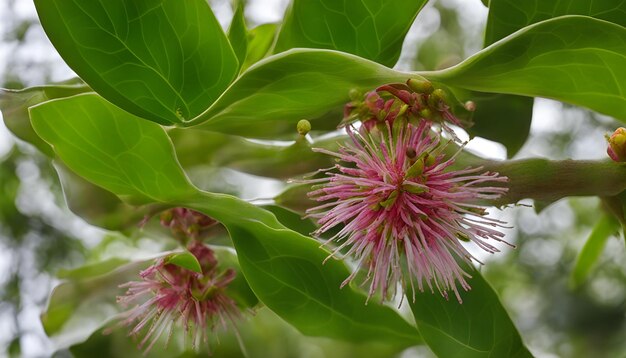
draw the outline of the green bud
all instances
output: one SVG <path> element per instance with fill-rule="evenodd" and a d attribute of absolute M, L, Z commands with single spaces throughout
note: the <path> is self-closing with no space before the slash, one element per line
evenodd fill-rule
<path fill-rule="evenodd" d="M 422 174 L 424 169 L 425 164 L 423 158 L 419 158 L 407 171 L 405 177 L 408 178 L 413 178 L 418 176 Z"/>
<path fill-rule="evenodd" d="M 398 191 L 396 190 L 394 190 L 389 196 L 387 199 L 380 203 L 381 206 L 387 209 L 388 208 L 392 206 L 395 202 L 398 196 Z"/>
<path fill-rule="evenodd" d="M 428 108 L 424 108 L 420 110 L 419 113 L 420 116 L 425 119 L 430 119 L 432 116 L 432 111 Z"/>
<path fill-rule="evenodd" d="M 416 186 L 412 185 L 404 184 L 402 186 L 402 190 L 408 192 L 416 194 L 420 194 L 426 192 L 428 192 L 428 189 L 426 188 Z"/>
<path fill-rule="evenodd" d="M 428 153 L 427 153 L 425 157 L 425 165 L 427 166 L 431 166 L 435 163 L 436 159 L 436 157 Z"/>
<path fill-rule="evenodd" d="M 297 124 L 297 131 L 299 134 L 304 136 L 305 135 L 310 132 L 311 128 L 311 125 L 309 121 L 305 119 L 301 119 Z"/>
<path fill-rule="evenodd" d="M 414 91 L 418 93 L 424 93 L 428 94 L 432 93 L 434 89 L 432 84 L 431 82 L 427 80 L 414 79 L 410 79 L 407 81 L 407 85 Z"/>
<path fill-rule="evenodd" d="M 355 88 L 354 88 L 349 91 L 349 96 L 352 101 L 358 101 L 362 99 L 362 96 L 361 91 Z"/>
<path fill-rule="evenodd" d="M 430 95 L 428 99 L 428 103 L 430 107 L 438 108 L 441 101 L 445 102 L 446 100 L 446 94 L 444 90 L 440 89 L 435 89 Z"/>

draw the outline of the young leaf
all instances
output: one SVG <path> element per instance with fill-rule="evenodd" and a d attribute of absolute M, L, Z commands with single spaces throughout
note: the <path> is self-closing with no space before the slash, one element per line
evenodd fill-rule
<path fill-rule="evenodd" d="M 221 222 L 228 230 L 235 245 L 242 270 L 251 288 L 261 301 L 287 321 L 306 334 L 356 341 L 382 340 L 405 346 L 419 343 L 420 338 L 415 329 L 404 320 L 391 308 L 373 303 L 365 304 L 365 295 L 348 287 L 340 288 L 340 284 L 350 273 L 343 263 L 333 260 L 323 263 L 329 252 L 320 248 L 319 242 L 285 228 L 272 213 L 229 195 L 201 192 L 190 184 L 179 167 L 170 142 L 163 129 L 159 125 L 143 120 L 116 108 L 94 94 L 71 97 L 63 100 L 49 101 L 31 109 L 31 119 L 38 134 L 53 146 L 57 155 L 75 172 L 98 185 L 123 197 L 142 202 L 156 201 L 176 206 L 183 206 L 203 212 Z M 120 163 L 121 158 L 129 158 L 131 163 Z"/>
<path fill-rule="evenodd" d="M 457 66 L 445 70 L 424 75 L 434 80 L 441 81 L 449 85 L 484 92 L 494 92 L 546 97 L 586 107 L 622 120 L 626 120 L 626 85 L 621 79 L 626 77 L 626 28 L 604 21 L 582 16 L 563 16 L 529 26 L 475 54 Z"/>
<path fill-rule="evenodd" d="M 446 301 L 438 294 L 423 293 L 415 295 L 415 302 L 409 297 L 409 302 L 420 333 L 424 340 L 435 354 L 440 357 L 514 357 L 519 358 L 532 356 L 524 345 L 519 334 L 501 303 L 496 293 L 482 277 L 479 272 L 469 267 L 465 267 L 466 272 L 470 273 L 473 277 L 467 281 L 472 286 L 470 291 L 460 293 L 463 300 L 462 305 L 453 297 Z"/>
<path fill-rule="evenodd" d="M 575 288 L 585 282 L 593 266 L 598 260 L 608 240 L 608 238 L 617 233 L 620 227 L 619 221 L 609 214 L 604 214 L 596 224 L 593 229 L 583 248 L 578 256 L 570 278 L 570 285 Z"/>
<path fill-rule="evenodd" d="M 351 53 L 380 63 L 392 67 L 399 58 L 404 38 L 418 13 L 426 3 L 426 0 L 349 0 L 345 1 L 325 0 L 320 1 L 300 0 L 294 0 L 286 14 L 275 48 L 275 53 L 298 47 L 331 49 Z"/>
<path fill-rule="evenodd" d="M 255 63 L 262 59 L 268 54 L 276 36 L 277 24 L 271 23 L 267 23 L 258 26 L 250 30 L 247 37 L 247 53 L 241 71 L 245 70 Z"/>
<path fill-rule="evenodd" d="M 336 127 L 342 116 L 335 116 L 332 121 L 315 120 L 333 110 L 341 109 L 345 103 L 349 101 L 349 92 L 353 89 L 368 91 L 384 83 L 391 82 L 403 82 L 414 75 L 395 71 L 373 62 L 351 55 L 331 50 L 295 49 L 267 58 L 243 73 L 209 109 L 190 124 L 202 124 L 197 128 L 245 136 L 274 138 L 282 133 L 295 133 L 296 123 L 303 118 L 311 120 L 313 131 L 321 127 L 332 128 Z"/>
<path fill-rule="evenodd" d="M 181 123 L 201 113 L 215 100 L 230 83 L 238 72 L 238 63 L 232 48 L 212 12 L 206 0 L 152 0 L 142 1 L 120 0 L 36 0 L 35 5 L 44 30 L 60 54 L 70 67 L 97 92 L 114 104 L 141 117 L 163 124 Z"/>
<path fill-rule="evenodd" d="M 248 41 L 248 36 L 245 21 L 243 4 L 239 3 L 233 16 L 228 32 L 228 38 L 236 56 L 239 64 L 239 69 L 241 68 L 245 60 L 247 51 Z"/>
<path fill-rule="evenodd" d="M 172 264 L 198 273 L 202 273 L 202 269 L 196 257 L 191 253 L 187 251 L 183 251 L 185 252 L 176 253 L 169 255 L 165 262 L 168 264 Z"/>

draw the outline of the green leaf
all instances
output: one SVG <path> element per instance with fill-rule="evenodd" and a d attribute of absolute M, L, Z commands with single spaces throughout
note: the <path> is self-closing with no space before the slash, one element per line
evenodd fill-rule
<path fill-rule="evenodd" d="M 520 336 L 507 313 L 501 304 L 497 295 L 480 274 L 472 268 L 465 267 L 466 272 L 470 273 L 473 277 L 467 281 L 471 286 L 471 290 L 466 292 L 460 292 L 463 302 L 459 303 L 453 296 L 449 301 L 444 299 L 438 294 L 416 293 L 414 303 L 409 297 L 409 302 L 420 333 L 432 351 L 439 357 L 461 357 L 465 358 L 482 357 L 532 357 L 524 345 Z"/>
<path fill-rule="evenodd" d="M 341 109 L 348 100 L 350 89 L 370 90 L 384 83 L 393 82 L 403 82 L 416 75 L 394 71 L 378 64 L 352 55 L 330 50 L 298 49 L 288 51 L 265 59 L 242 74 L 209 110 L 191 124 L 203 123 L 197 128 L 245 136 L 274 138 L 278 135 L 286 133 L 295 133 L 296 123 L 303 118 L 311 120 L 313 130 L 336 127 L 342 118 L 340 114 L 329 120 L 324 121 L 321 117 L 331 111 Z"/>
<path fill-rule="evenodd" d="M 115 260 L 86 266 L 65 273 L 69 280 L 64 282 L 54 288 L 45 312 L 40 316 L 46 334 L 52 338 L 57 348 L 64 348 L 87 339 L 91 333 L 99 328 L 119 311 L 120 307 L 116 302 L 116 296 L 123 292 L 118 286 L 136 278 L 139 272 L 147 266 L 148 262 L 137 262 L 125 264 L 120 260 Z"/>
<path fill-rule="evenodd" d="M 63 189 L 63 195 L 69 209 L 76 215 L 82 218 L 88 223 L 108 230 L 123 231 L 127 231 L 136 228 L 137 226 L 146 215 L 159 211 L 159 206 L 152 204 L 139 207 L 131 206 L 125 203 L 112 193 L 86 180 L 69 169 L 61 161 L 55 161 L 54 165 Z"/>
<path fill-rule="evenodd" d="M 153 0 L 141 1 L 119 0 L 36 0 L 35 3 L 40 20 L 47 35 L 67 64 L 96 91 L 112 103 L 136 115 L 164 124 L 182 123 L 200 114 L 218 97 L 234 78 L 238 70 L 238 64 L 234 53 L 206 0 Z"/>
<path fill-rule="evenodd" d="M 467 130 L 472 136 L 477 136 L 496 141 L 503 144 L 507 150 L 507 155 L 509 158 L 515 155 L 519 151 L 526 141 L 530 130 L 533 108 L 533 98 L 500 94 L 492 94 L 476 92 L 472 92 L 472 96 L 471 100 L 476 103 L 476 109 L 474 113 L 474 117 L 475 124 Z"/>
<path fill-rule="evenodd" d="M 19 90 L 0 89 L 0 108 L 4 122 L 8 129 L 19 138 L 33 145 L 43 153 L 49 156 L 53 156 L 53 152 L 49 145 L 39 138 L 32 129 L 28 113 L 28 107 L 56 98 L 62 98 L 90 91 L 92 90 L 82 83 L 60 83 L 58 84 L 32 87 Z"/>
<path fill-rule="evenodd" d="M 626 2 L 617 2 L 613 0 L 602 0 L 591 2 L 584 0 L 534 0 L 526 1 L 502 0 L 492 0 L 489 5 L 489 11 L 484 42 L 486 47 L 528 25 L 547 19 L 564 15 L 585 15 L 614 22 L 626 27 Z M 517 152 L 528 136 L 532 116 L 533 98 L 508 95 L 502 95 L 494 96 L 489 100 L 480 94 L 474 94 L 479 99 L 475 116 L 476 126 L 469 129 L 470 133 L 502 143 L 507 147 L 507 153 L 510 158 Z"/>
<path fill-rule="evenodd" d="M 276 36 L 277 24 L 272 23 L 268 23 L 257 26 L 248 32 L 247 41 L 247 52 L 245 60 L 241 70 L 245 70 L 255 63 L 264 58 L 268 54 Z"/>
<path fill-rule="evenodd" d="M 81 94 L 67 99 L 53 100 L 30 108 L 30 114 L 33 127 L 40 137 L 53 145 L 55 152 L 69 167 L 80 175 L 129 202 L 146 204 L 183 196 L 193 192 L 191 184 L 174 158 L 174 152 L 168 137 L 159 125 L 146 125 L 133 115 L 109 104 L 96 94 Z"/>
<path fill-rule="evenodd" d="M 99 262 L 88 264 L 79 268 L 69 269 L 62 269 L 57 272 L 57 277 L 61 279 L 78 280 L 91 278 L 105 274 L 110 272 L 124 264 L 128 263 L 128 259 L 118 258 L 110 258 L 110 259 Z"/>
<path fill-rule="evenodd" d="M 351 53 L 380 63 L 392 67 L 398 60 L 404 39 L 416 16 L 428 0 L 349 0 L 345 1 L 325 0 L 318 1 L 300 0 L 294 0 L 286 14 L 275 48 L 275 53 L 298 47 L 331 49 Z"/>
<path fill-rule="evenodd" d="M 168 134 L 172 140 L 182 166 L 187 170 L 199 165 L 210 165 L 216 167 L 225 167 L 256 175 L 274 178 L 289 178 L 334 165 L 333 158 L 325 154 L 314 152 L 311 148 L 328 148 L 335 149 L 337 138 L 317 140 L 312 143 L 303 138 L 298 138 L 294 126 L 293 137 L 297 139 L 290 145 L 279 145 L 271 143 L 252 142 L 241 137 L 215 132 L 196 130 L 192 128 L 168 130 Z"/>
<path fill-rule="evenodd" d="M 248 42 L 248 36 L 245 21 L 243 4 L 239 3 L 232 19 L 228 32 L 228 38 L 236 56 L 239 64 L 239 68 L 241 68 L 246 58 Z"/>
<path fill-rule="evenodd" d="M 175 265 L 185 269 L 193 271 L 198 273 L 202 273 L 202 269 L 196 257 L 192 253 L 185 251 L 186 252 L 175 253 L 168 256 L 166 260 L 166 263 Z"/>
<path fill-rule="evenodd" d="M 596 224 L 593 229 L 583 248 L 578 255 L 574 268 L 570 277 L 570 285 L 574 288 L 578 287 L 585 282 L 594 265 L 598 260 L 609 238 L 617 233 L 620 227 L 620 223 L 612 215 L 604 214 Z"/>
<path fill-rule="evenodd" d="M 626 2 L 611 0 L 528 0 L 524 1 L 508 0 L 491 0 L 489 4 L 489 12 L 485 34 L 485 45 L 489 45 L 528 25 L 548 19 L 565 15 L 584 15 L 612 22 L 626 27 Z"/>
<path fill-rule="evenodd" d="M 320 248 L 319 242 L 290 230 L 281 224 L 272 213 L 229 195 L 201 192 L 188 183 L 178 164 L 168 137 L 160 126 L 117 109 L 96 95 L 89 94 L 47 102 L 31 109 L 31 119 L 38 134 L 53 146 L 57 155 L 75 172 L 96 184 L 134 201 L 139 197 L 144 202 L 152 200 L 176 206 L 182 206 L 203 212 L 221 222 L 228 230 L 235 245 L 243 273 L 253 291 L 261 301 L 288 322 L 305 334 L 357 341 L 382 340 L 405 346 L 419 343 L 420 339 L 416 331 L 391 308 L 373 303 L 365 304 L 365 295 L 348 287 L 340 288 L 340 284 L 350 273 L 342 262 L 331 260 L 323 264 L 329 252 Z M 176 185 L 176 190 L 170 189 L 170 185 Z M 121 163 L 124 158 L 131 161 Z"/>
<path fill-rule="evenodd" d="M 457 66 L 445 70 L 423 75 L 449 85 L 477 91 L 515 94 L 550 98 L 586 107 L 626 121 L 626 85 L 621 79 L 626 77 L 626 28 L 604 21 L 582 16 L 565 16 L 531 25 L 475 54 Z"/>

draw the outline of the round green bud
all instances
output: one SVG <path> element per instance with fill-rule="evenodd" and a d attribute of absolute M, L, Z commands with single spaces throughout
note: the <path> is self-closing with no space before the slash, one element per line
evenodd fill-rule
<path fill-rule="evenodd" d="M 311 123 L 307 120 L 305 119 L 301 119 L 297 124 L 297 131 L 299 134 L 304 136 L 305 135 L 310 132 L 311 128 Z"/>
<path fill-rule="evenodd" d="M 434 89 L 432 84 L 431 82 L 427 80 L 414 79 L 410 79 L 407 81 L 407 85 L 414 91 L 418 93 L 423 93 L 428 94 L 432 93 Z"/>
<path fill-rule="evenodd" d="M 470 112 L 474 112 L 476 110 L 476 106 L 475 102 L 471 101 L 468 101 L 464 103 L 464 105 L 465 109 Z"/>

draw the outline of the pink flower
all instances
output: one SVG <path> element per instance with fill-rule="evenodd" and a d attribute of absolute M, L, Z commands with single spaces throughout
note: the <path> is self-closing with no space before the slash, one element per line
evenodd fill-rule
<path fill-rule="evenodd" d="M 370 282 L 369 297 L 379 291 L 383 294 L 383 299 L 395 296 L 398 282 L 405 288 L 409 282 L 415 299 L 415 284 L 421 292 L 426 284 L 433 293 L 435 287 L 445 298 L 451 289 L 461 303 L 456 281 L 465 290 L 471 289 L 465 278 L 471 277 L 458 265 L 457 258 L 470 263 L 474 258 L 460 242 L 468 240 L 489 253 L 500 251 L 490 244 L 489 240 L 502 241 L 503 234 L 493 227 L 501 226 L 502 222 L 484 217 L 486 211 L 473 203 L 480 199 L 495 199 L 508 190 L 502 186 L 489 186 L 495 182 L 506 182 L 507 178 L 494 173 L 482 172 L 482 168 L 469 168 L 461 170 L 450 170 L 455 158 L 445 160 L 440 137 L 431 131 L 429 122 L 421 121 L 418 125 L 407 124 L 392 131 L 389 125 L 384 131 L 347 128 L 351 142 L 336 153 L 321 149 L 316 150 L 334 156 L 345 163 L 336 165 L 337 171 L 326 171 L 327 177 L 308 181 L 319 184 L 308 195 L 323 204 L 308 210 L 308 216 L 318 219 L 319 229 L 313 234 L 320 235 L 336 227 L 341 228 L 329 241 L 341 242 L 331 255 L 336 257 L 340 251 L 356 259 L 359 267 L 343 282 L 342 286 L 353 280 L 360 268 L 368 272 L 363 284 Z"/>
<path fill-rule="evenodd" d="M 139 345 L 141 349 L 149 342 L 145 350 L 146 354 L 161 336 L 166 332 L 168 342 L 177 326 L 184 327 L 186 339 L 190 338 L 192 347 L 197 350 L 200 340 L 208 345 L 208 336 L 219 326 L 226 328 L 230 324 L 234 326 L 235 321 L 240 317 L 241 313 L 233 300 L 225 294 L 224 290 L 235 277 L 235 271 L 230 269 L 220 272 L 217 267 L 217 261 L 211 249 L 199 242 L 195 241 L 189 245 L 189 250 L 198 260 L 202 269 L 202 275 L 172 264 L 166 264 L 164 258 L 159 259 L 151 266 L 140 273 L 141 281 L 133 281 L 119 286 L 127 289 L 126 295 L 118 297 L 118 301 L 125 306 L 136 303 L 136 306 L 123 313 L 123 325 L 134 326 L 128 335 L 137 336 L 145 329 L 145 334 Z"/>

